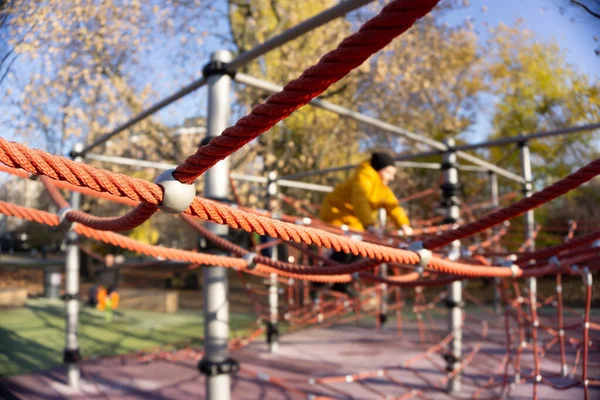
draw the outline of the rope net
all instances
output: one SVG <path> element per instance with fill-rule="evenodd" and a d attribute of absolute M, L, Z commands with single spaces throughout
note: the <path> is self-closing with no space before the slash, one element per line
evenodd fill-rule
<path fill-rule="evenodd" d="M 462 226 L 440 225 L 438 216 L 421 222 L 410 239 L 420 240 L 424 249 L 435 251 L 422 271 L 422 254 L 410 249 L 406 237 L 389 236 L 382 237 L 361 233 L 363 240 L 354 240 L 351 232 L 317 221 L 317 206 L 280 194 L 280 199 L 302 216 L 280 215 L 276 219 L 269 213 L 197 197 L 185 211 L 176 216 L 210 242 L 231 255 L 218 256 L 142 243 L 114 232 L 133 229 L 148 220 L 158 211 L 163 199 L 163 190 L 156 184 L 70 160 L 0 138 L 0 170 L 24 179 L 37 175 L 57 209 L 65 211 L 60 215 L 0 201 L 0 214 L 56 227 L 68 220 L 69 229 L 89 239 L 106 243 L 159 260 L 187 262 L 195 268 L 203 265 L 233 268 L 243 282 L 246 274 L 267 278 L 275 274 L 287 301 L 280 302 L 278 312 L 293 330 L 317 324 L 323 326 L 357 320 L 367 315 L 378 317 L 378 330 L 383 323 L 382 315 L 395 313 L 398 336 L 403 332 L 403 309 L 408 308 L 407 297 L 411 298 L 423 352 L 399 366 L 340 376 L 315 377 L 308 382 L 312 387 L 336 384 L 369 386 L 374 378 L 408 389 L 400 398 L 426 396 L 427 390 L 411 389 L 395 375 L 395 368 L 418 375 L 417 362 L 428 362 L 445 374 L 438 382 L 425 381 L 430 390 L 441 390 L 449 380 L 469 367 L 476 358 L 488 358 L 496 364 L 486 384 L 473 394 L 473 398 L 493 394 L 507 395 L 514 383 L 532 382 L 533 397 L 538 398 L 538 385 L 548 385 L 557 391 L 580 386 L 588 398 L 588 388 L 600 379 L 589 376 L 588 366 L 591 351 L 598 353 L 598 346 L 590 341 L 590 331 L 598 331 L 600 326 L 590 320 L 592 292 L 591 274 L 600 267 L 600 248 L 592 245 L 600 236 L 600 231 L 574 238 L 577 225 L 572 223 L 564 244 L 532 252 L 525 251 L 531 243 L 525 243 L 511 261 L 512 254 L 499 251 L 499 244 L 507 234 L 510 220 L 577 188 L 600 173 L 600 158 L 537 193 L 477 219 L 472 213 L 490 204 L 469 204 L 464 207 L 472 221 Z M 175 170 L 174 177 L 183 183 L 191 183 L 216 163 L 242 147 L 327 89 L 411 26 L 433 8 L 438 1 L 391 1 L 377 16 L 300 76 L 191 156 Z M 449 348 L 454 332 L 441 337 L 433 316 L 444 308 L 445 293 L 438 290 L 453 281 L 475 282 L 484 278 L 497 278 L 504 310 L 502 318 L 468 291 L 468 282 L 463 293 L 466 299 L 493 317 L 476 330 L 469 322 L 472 316 L 465 314 L 461 328 L 473 343 L 450 372 L 435 357 L 450 358 Z M 98 217 L 82 211 L 71 210 L 60 189 L 78 192 L 134 207 L 121 217 Z M 201 224 L 203 220 L 277 239 L 266 243 L 253 243 L 252 249 L 246 249 L 212 233 Z M 582 276 L 585 298 L 583 315 L 563 305 L 562 276 Z M 519 278 L 556 276 L 556 294 L 542 299 L 534 292 L 522 295 Z M 269 320 L 269 307 L 261 303 L 268 293 L 244 284 L 259 321 Z M 458 260 L 448 261 L 445 246 L 456 240 L 472 238 L 478 235 L 487 235 L 486 239 L 472 241 Z M 333 291 L 321 291 L 312 297 L 310 283 L 351 284 L 360 295 L 353 296 Z M 295 253 L 297 262 L 262 256 L 260 251 L 285 242 Z M 361 260 L 348 264 L 337 263 L 326 256 L 325 249 L 360 256 Z M 292 393 L 308 395 L 308 391 L 278 378 L 268 377 L 267 381 Z M 243 347 L 264 333 L 264 326 L 258 325 L 248 337 L 231 342 L 231 349 Z M 552 357 L 559 354 L 560 371 L 546 371 L 541 361 Z M 496 343 L 503 351 L 493 354 L 482 351 L 483 342 Z M 429 189 L 402 199 L 408 202 L 431 195 L 436 191 Z M 538 314 L 537 308 L 544 305 L 554 307 L 557 313 L 552 316 Z M 167 357 L 199 357 L 199 352 L 182 352 Z M 260 378 L 259 373 L 243 368 L 240 373 Z M 383 277 L 378 271 L 385 264 L 389 274 Z M 168 356 L 156 353 L 142 357 L 159 358 Z M 533 358 L 529 364 L 523 361 L 527 352 Z M 426 296 L 425 290 L 437 290 L 437 294 Z M 374 394 L 385 396 L 380 390 L 371 388 Z"/>

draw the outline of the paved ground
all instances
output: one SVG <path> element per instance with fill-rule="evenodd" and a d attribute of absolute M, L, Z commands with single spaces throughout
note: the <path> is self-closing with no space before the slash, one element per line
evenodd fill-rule
<path fill-rule="evenodd" d="M 461 394 L 450 397 L 445 392 L 445 361 L 439 353 L 432 351 L 425 358 L 422 352 L 432 344 L 418 344 L 418 330 L 414 321 L 406 321 L 401 338 L 394 326 L 389 325 L 381 332 L 376 332 L 373 326 L 350 324 L 325 328 L 317 327 L 284 335 L 278 354 L 267 353 L 264 343 L 256 342 L 233 353 L 244 369 L 234 377 L 232 387 L 234 399 L 305 399 L 309 394 L 339 399 L 407 398 L 412 397 L 432 399 L 459 398 L 470 398 L 492 378 L 501 384 L 502 378 L 500 361 L 505 353 L 504 332 L 492 326 L 498 321 L 489 317 L 489 322 L 474 319 L 467 322 L 464 351 L 465 356 L 473 355 L 472 361 L 464 368 Z M 83 363 L 83 380 L 81 390 L 76 392 L 65 385 L 65 372 L 62 367 L 35 374 L 14 376 L 0 381 L 6 398 L 41 399 L 90 398 L 131 399 L 170 399 L 203 398 L 204 380 L 196 368 L 199 354 L 187 353 L 171 360 L 161 359 L 146 362 L 131 356 L 105 358 Z M 542 376 L 557 385 L 563 385 L 573 381 L 557 378 L 554 374 L 560 370 L 558 346 L 549 346 L 542 367 Z M 542 384 L 538 392 L 539 399 L 583 399 L 583 390 L 579 387 L 560 392 Z M 532 380 L 511 386 L 509 399 L 532 399 L 533 388 Z M 594 379 L 600 376 L 600 350 L 594 345 L 590 353 L 589 376 Z M 522 376 L 530 376 L 533 365 L 531 352 L 526 350 L 522 362 Z M 441 337 L 445 321 L 441 320 L 427 332 L 430 338 Z M 345 382 L 344 376 L 373 371 L 373 376 L 359 381 Z M 500 397 L 500 388 L 481 391 L 479 398 L 491 399 Z M 318 378 L 341 376 L 340 382 L 320 384 Z M 575 346 L 569 346 L 568 362 L 571 367 L 575 358 Z M 600 386 L 591 387 L 590 399 L 600 398 Z M 491 325 L 486 340 L 481 340 L 480 331 L 486 325 Z M 542 334 L 540 342 L 546 344 L 551 337 Z M 375 372 L 384 368 L 388 375 L 380 376 Z M 591 339 L 598 344 L 600 337 L 596 332 Z M 571 336 L 580 337 L 580 331 L 572 331 Z"/>

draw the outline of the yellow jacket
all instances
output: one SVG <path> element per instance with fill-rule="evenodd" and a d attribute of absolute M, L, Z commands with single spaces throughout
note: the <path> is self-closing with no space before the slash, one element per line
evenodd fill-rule
<path fill-rule="evenodd" d="M 377 224 L 377 212 L 379 208 L 384 208 L 387 212 L 388 220 L 392 221 L 397 228 L 410 224 L 408 217 L 389 187 L 383 184 L 377 172 L 371 167 L 370 162 L 366 161 L 359 166 L 353 176 L 348 180 L 336 186 L 334 190 L 326 196 L 320 212 L 320 219 L 337 226 L 346 225 L 353 230 L 364 230 L 367 226 Z"/>

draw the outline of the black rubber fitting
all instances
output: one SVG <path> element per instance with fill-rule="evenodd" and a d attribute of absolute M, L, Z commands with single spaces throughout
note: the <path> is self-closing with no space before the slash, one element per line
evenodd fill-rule
<path fill-rule="evenodd" d="M 227 374 L 233 374 L 239 372 L 239 364 L 235 359 L 229 358 L 221 362 L 213 362 L 204 358 L 198 363 L 198 368 L 200 372 L 207 376 L 213 376 Z"/>
<path fill-rule="evenodd" d="M 234 71 L 230 71 L 226 69 L 227 64 L 221 61 L 211 61 L 204 66 L 202 72 L 204 77 L 207 78 L 211 76 L 218 75 L 229 75 L 232 79 L 235 78 L 236 72 Z"/>
<path fill-rule="evenodd" d="M 78 362 L 82 360 L 80 353 L 79 348 L 73 350 L 69 350 L 65 349 L 63 355 L 63 362 L 67 364 L 73 364 Z"/>

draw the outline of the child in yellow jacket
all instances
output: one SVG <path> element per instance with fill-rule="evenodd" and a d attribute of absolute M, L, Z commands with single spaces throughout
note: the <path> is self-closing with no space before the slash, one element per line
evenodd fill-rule
<path fill-rule="evenodd" d="M 392 182 L 397 171 L 392 157 L 385 153 L 374 152 L 371 159 L 360 164 L 352 177 L 348 180 L 336 186 L 334 190 L 325 197 L 320 214 L 320 219 L 337 226 L 345 225 L 354 230 L 362 231 L 366 229 L 374 233 L 381 233 L 383 227 L 377 228 L 377 213 L 380 208 L 385 208 L 389 220 L 405 234 L 410 235 L 412 231 L 408 217 L 388 185 Z"/>
<path fill-rule="evenodd" d="M 348 180 L 340 184 L 325 198 L 320 211 L 320 220 L 339 226 L 345 225 L 352 230 L 362 231 L 367 230 L 372 233 L 380 235 L 384 232 L 385 227 L 377 227 L 377 213 L 380 208 L 385 208 L 387 216 L 403 234 L 411 235 L 412 231 L 408 217 L 388 185 L 392 182 L 397 171 L 392 157 L 385 153 L 376 152 L 372 154 L 371 159 L 360 164 L 352 177 Z M 339 263 L 348 264 L 358 261 L 360 257 L 340 252 L 334 252 L 330 259 Z M 358 293 L 354 289 L 352 283 L 337 283 L 332 286 L 333 290 L 344 292 L 353 297 L 357 297 Z M 316 290 L 323 285 L 314 283 L 312 293 L 313 299 L 317 294 Z"/>

